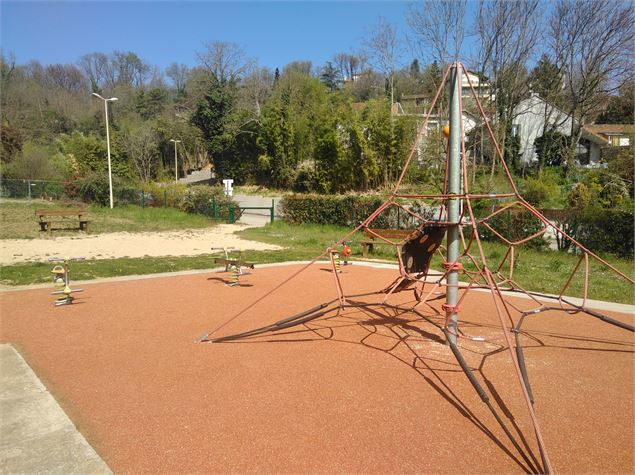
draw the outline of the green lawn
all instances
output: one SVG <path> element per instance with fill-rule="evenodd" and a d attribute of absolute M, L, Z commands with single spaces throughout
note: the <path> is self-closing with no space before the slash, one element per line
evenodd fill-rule
<path fill-rule="evenodd" d="M 132 232 L 145 232 L 175 230 L 209 227 L 213 225 L 209 219 L 201 215 L 190 214 L 171 208 L 142 208 L 138 206 L 124 206 L 111 209 L 107 207 L 89 206 L 87 209 L 90 222 L 90 234 L 97 234 L 123 231 Z M 41 208 L 64 208 L 64 204 L 41 201 L 7 200 L 2 199 L 0 203 L 0 239 L 36 238 L 42 236 L 35 214 L 35 210 Z M 78 235 L 78 230 L 54 230 L 53 236 Z"/>
<path fill-rule="evenodd" d="M 579 257 L 556 251 L 539 251 L 521 247 L 517 252 L 513 277 L 516 282 L 525 289 L 543 293 L 558 294 L 563 287 L 578 262 Z M 317 255 L 325 248 L 346 234 L 351 229 L 332 226 L 321 226 L 313 225 L 293 226 L 279 221 L 272 226 L 248 229 L 239 233 L 246 238 L 279 245 L 289 246 L 288 254 L 294 259 L 309 258 Z M 590 259 L 589 298 L 593 299 L 635 304 L 634 286 L 595 260 Z M 496 269 L 507 252 L 507 246 L 492 242 L 483 242 L 485 258 L 490 269 Z M 635 278 L 634 264 L 632 260 L 620 259 L 610 255 L 602 257 L 625 274 Z M 583 268 L 581 267 L 567 290 L 566 295 L 582 297 L 584 285 L 583 280 Z M 372 258 L 397 263 L 392 246 L 377 246 Z M 441 257 L 435 256 L 430 267 L 436 269 L 442 269 Z M 353 260 L 361 258 L 361 247 L 353 244 Z M 476 245 L 469 251 L 480 262 Z M 362 239 L 361 232 L 351 238 L 357 242 Z M 503 270 L 505 275 L 509 270 L 509 264 Z M 467 261 L 463 261 L 468 269 Z"/>
<path fill-rule="evenodd" d="M 251 228 L 238 233 L 243 238 L 285 246 L 283 251 L 249 251 L 246 257 L 258 263 L 265 263 L 312 259 L 351 230 L 335 226 L 305 225 L 297 226 L 279 221 L 261 228 Z M 169 209 L 143 209 L 136 207 L 110 209 L 104 208 L 91 208 L 90 213 L 94 216 L 95 232 L 120 231 L 140 231 L 190 228 L 208 226 L 208 218 L 190 215 Z M 198 269 L 206 269 L 214 267 L 212 256 L 208 254 L 190 257 L 126 258 L 77 262 L 72 265 L 72 278 L 76 280 Z M 519 251 L 513 277 L 522 286 L 530 290 L 554 294 L 559 292 L 578 261 L 578 257 L 554 251 L 537 251 L 523 248 Z M 633 304 L 635 300 L 632 285 L 592 260 L 589 298 Z M 7 266 L 2 269 L 0 280 L 3 284 L 18 285 L 45 282 L 49 280 L 50 265 L 42 263 Z M 485 242 L 484 251 L 490 268 L 496 268 L 507 248 L 498 244 Z M 610 263 L 628 275 L 634 275 L 633 261 L 604 256 Z M 377 246 L 372 258 L 392 262 L 397 262 L 389 246 Z M 581 272 L 566 293 L 573 296 L 581 296 L 583 287 Z M 361 248 L 355 243 L 362 238 L 360 233 L 352 237 L 353 261 L 361 258 Z M 22 226 L 17 223 L 10 231 L 2 230 L 0 237 L 17 237 Z M 17 209 L 30 220 L 35 228 L 35 221 L 31 211 L 22 206 Z M 436 256 L 432 264 L 432 268 L 441 269 L 441 261 Z M 0 209 L 4 212 L 12 207 L 2 202 Z"/>

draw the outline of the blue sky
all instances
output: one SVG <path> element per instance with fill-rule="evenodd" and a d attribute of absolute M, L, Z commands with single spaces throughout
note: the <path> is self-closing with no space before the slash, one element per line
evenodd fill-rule
<path fill-rule="evenodd" d="M 149 63 L 163 68 L 173 62 L 196 65 L 196 53 L 206 41 L 227 41 L 237 43 L 262 66 L 281 67 L 294 60 L 311 60 L 315 66 L 321 66 L 337 52 L 354 52 L 361 46 L 365 35 L 376 23 L 380 15 L 396 25 L 402 33 L 406 30 L 405 15 L 408 9 L 408 2 L 402 1 L 303 2 L 299 1 L 170 2 L 166 1 L 120 2 L 93 1 L 77 2 L 42 1 L 38 2 L 1 0 L 0 4 L 1 26 L 0 41 L 4 55 L 14 53 L 17 63 L 22 64 L 34 59 L 44 64 L 61 63 L 73 63 L 82 55 L 93 52 L 132 51 Z"/>

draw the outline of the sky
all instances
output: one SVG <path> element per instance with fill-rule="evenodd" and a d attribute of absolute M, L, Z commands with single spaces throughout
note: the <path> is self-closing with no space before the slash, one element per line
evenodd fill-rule
<path fill-rule="evenodd" d="M 0 0 L 0 45 L 5 56 L 13 54 L 19 65 L 35 59 L 43 64 L 74 63 L 83 55 L 94 52 L 132 51 L 148 63 L 164 68 L 174 62 L 196 66 L 196 51 L 202 51 L 204 42 L 223 41 L 236 43 L 261 66 L 280 69 L 293 60 L 309 60 L 316 66 L 322 66 L 338 52 L 355 52 L 362 46 L 364 38 L 381 16 L 404 32 L 407 28 L 405 17 L 410 3 L 403 1 L 235 1 L 231 2 L 211 1 L 182 2 L 164 1 L 83 1 L 38 1 L 14 1 Z"/>

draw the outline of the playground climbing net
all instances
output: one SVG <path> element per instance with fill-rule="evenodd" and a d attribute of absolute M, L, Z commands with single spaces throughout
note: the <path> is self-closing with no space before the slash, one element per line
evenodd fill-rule
<path fill-rule="evenodd" d="M 341 308 L 358 306 L 342 289 L 338 250 L 359 230 L 395 247 L 399 266 L 399 277 L 385 288 L 365 295 L 382 295 L 381 306 L 403 309 L 390 303 L 391 294 L 412 290 L 415 300 L 409 311 L 425 319 L 420 307 L 445 296 L 445 322 L 441 328 L 458 363 L 483 402 L 491 412 L 531 472 L 552 473 L 553 469 L 540 429 L 520 338 L 522 326 L 528 317 L 551 311 L 588 315 L 633 333 L 634 327 L 589 308 L 589 281 L 592 261 L 633 285 L 634 280 L 586 248 L 549 220 L 521 196 L 508 167 L 477 92 L 464 66 L 456 61 L 445 70 L 442 82 L 417 133 L 416 139 L 389 197 L 375 211 L 335 244 L 221 325 L 201 338 L 199 342 L 218 343 L 243 339 L 303 324 L 325 315 L 327 307 L 334 304 Z M 457 341 L 460 337 L 482 342 L 481 338 L 468 336 L 459 327 L 459 313 L 468 312 L 466 297 L 475 290 L 486 291 L 490 295 L 504 341 L 509 352 L 534 430 L 542 462 L 542 468 L 527 447 L 523 449 L 507 427 L 490 401 L 488 394 L 462 356 Z M 219 330 L 279 289 L 324 256 L 330 260 L 337 298 L 267 326 L 238 334 L 213 337 Z M 519 247 L 543 238 L 548 232 L 569 241 L 579 259 L 570 273 L 564 277 L 564 282 L 558 295 L 545 295 L 524 288 L 513 278 Z M 430 125 L 435 119 L 432 114 L 445 91 L 446 83 L 450 83 L 448 94 L 450 123 L 445 152 L 443 186 L 438 193 L 421 194 L 403 192 L 402 181 L 413 167 L 422 167 L 419 155 L 422 145 L 430 135 Z M 480 127 L 488 136 L 494 151 L 494 159 L 502 174 L 502 190 L 471 190 L 469 164 L 463 120 L 463 90 L 465 83 L 470 93 L 470 99 L 480 116 Z M 386 238 L 370 225 L 396 208 L 416 224 L 405 238 Z M 512 237 L 497 225 L 501 217 L 510 214 L 523 215 L 532 221 L 532 231 L 520 237 Z M 481 239 L 485 232 L 506 246 L 506 251 L 499 262 L 489 263 Z M 581 280 L 583 299 L 575 300 L 565 296 L 575 280 Z M 430 263 L 435 254 L 441 261 L 442 269 L 437 273 L 430 272 Z M 513 296 L 524 295 L 531 304 L 531 308 L 521 308 Z M 404 204 L 406 200 L 422 202 L 424 206 L 415 207 Z"/>

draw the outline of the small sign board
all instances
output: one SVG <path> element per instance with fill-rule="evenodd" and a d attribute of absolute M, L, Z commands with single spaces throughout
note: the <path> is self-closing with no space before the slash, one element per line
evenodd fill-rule
<path fill-rule="evenodd" d="M 224 188 L 224 192 L 226 196 L 233 196 L 233 179 L 223 179 Z"/>

